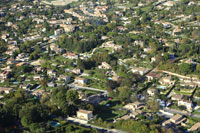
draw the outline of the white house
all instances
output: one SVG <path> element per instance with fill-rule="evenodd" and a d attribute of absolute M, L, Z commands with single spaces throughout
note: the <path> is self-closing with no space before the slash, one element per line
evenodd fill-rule
<path fill-rule="evenodd" d="M 133 103 L 130 103 L 124 106 L 123 109 L 131 111 L 143 109 L 141 108 L 144 108 L 144 104 L 140 102 L 137 101 Z"/>
<path fill-rule="evenodd" d="M 73 68 L 72 73 L 79 75 L 82 73 L 80 69 L 74 69 Z"/>
<path fill-rule="evenodd" d="M 172 94 L 171 100 L 180 101 L 184 98 L 184 95 L 174 94 L 173 96 Z"/>
<path fill-rule="evenodd" d="M 160 85 L 161 84 L 164 84 L 167 85 L 165 84 L 172 85 L 176 82 L 175 81 L 174 82 L 170 76 L 168 77 L 164 77 L 159 80 Z"/>
<path fill-rule="evenodd" d="M 148 72 L 148 69 L 140 67 L 132 67 L 131 71 L 134 73 L 139 73 L 137 74 L 143 75 Z"/>
<path fill-rule="evenodd" d="M 56 71 L 52 70 L 47 70 L 47 75 L 50 76 L 55 77 L 56 75 Z"/>
<path fill-rule="evenodd" d="M 178 114 L 174 116 L 168 120 L 162 123 L 162 126 L 169 126 L 173 124 L 178 125 L 183 123 L 188 119 L 179 114 Z"/>
<path fill-rule="evenodd" d="M 74 82 L 77 84 L 82 85 L 87 84 L 87 82 L 88 80 L 83 78 L 77 77 L 76 77 Z"/>
<path fill-rule="evenodd" d="M 64 54 L 63 53 L 63 57 L 70 59 L 78 59 L 78 55 L 77 55 L 73 53 L 68 52 Z"/>
<path fill-rule="evenodd" d="M 111 69 L 112 68 L 108 63 L 104 62 L 102 62 L 102 64 L 97 68 L 102 69 Z"/>
<path fill-rule="evenodd" d="M 147 91 L 148 95 L 153 96 L 158 92 L 157 89 L 151 88 L 150 87 Z"/>
<path fill-rule="evenodd" d="M 161 77 L 161 74 L 155 72 L 151 72 L 146 75 L 146 76 L 148 80 L 149 83 L 151 80 L 158 79 Z"/>
<path fill-rule="evenodd" d="M 77 111 L 77 118 L 84 120 L 87 120 L 88 121 L 92 119 L 93 118 L 93 114 L 92 111 L 90 111 L 79 109 L 81 110 Z"/>
<path fill-rule="evenodd" d="M 195 124 L 188 130 L 191 132 L 198 131 L 196 130 L 200 129 L 200 122 L 199 122 Z"/>
<path fill-rule="evenodd" d="M 0 95 L 2 93 L 6 93 L 7 94 L 9 93 L 14 89 L 12 88 L 0 87 Z"/>
<path fill-rule="evenodd" d="M 186 100 L 181 100 L 179 101 L 178 102 L 178 106 L 185 106 L 188 110 L 192 110 L 193 105 L 192 101 Z"/>

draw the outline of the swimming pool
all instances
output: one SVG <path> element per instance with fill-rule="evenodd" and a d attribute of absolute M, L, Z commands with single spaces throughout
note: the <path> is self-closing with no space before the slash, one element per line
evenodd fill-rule
<path fill-rule="evenodd" d="M 159 86 L 156 88 L 162 89 L 166 89 L 166 86 Z"/>

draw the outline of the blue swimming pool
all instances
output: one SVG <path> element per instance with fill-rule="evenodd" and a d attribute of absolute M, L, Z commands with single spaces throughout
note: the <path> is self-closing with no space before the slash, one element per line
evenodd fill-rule
<path fill-rule="evenodd" d="M 162 89 L 166 89 L 166 86 L 159 86 L 156 88 Z"/>
<path fill-rule="evenodd" d="M 50 125 L 53 127 L 60 127 L 60 123 L 58 122 L 53 121 L 49 123 L 51 124 Z"/>

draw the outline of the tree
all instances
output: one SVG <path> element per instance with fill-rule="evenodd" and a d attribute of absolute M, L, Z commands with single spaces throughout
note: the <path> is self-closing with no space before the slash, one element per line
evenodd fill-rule
<path fill-rule="evenodd" d="M 194 30 L 192 33 L 193 40 L 194 39 L 199 39 L 200 37 L 200 31 L 198 30 Z"/>
<path fill-rule="evenodd" d="M 67 100 L 69 104 L 76 104 L 77 103 L 79 99 L 78 94 L 76 90 L 68 90 L 66 94 L 66 100 Z"/>
<path fill-rule="evenodd" d="M 23 126 L 27 127 L 31 125 L 29 124 L 41 122 L 45 120 L 47 120 L 48 116 L 48 111 L 46 106 L 45 105 L 37 104 L 34 105 L 29 103 L 27 104 L 21 109 L 19 113 L 21 118 L 21 122 Z"/>
<path fill-rule="evenodd" d="M 189 3 L 189 0 L 182 0 L 182 3 L 186 5 L 187 4 Z"/>
<path fill-rule="evenodd" d="M 121 101 L 123 102 L 124 101 L 128 100 L 131 94 L 131 92 L 130 88 L 129 88 L 125 86 L 123 87 L 121 87 L 117 88 L 119 92 L 118 97 L 120 100 Z"/>
<path fill-rule="evenodd" d="M 200 71 L 200 64 L 197 64 L 196 67 L 196 69 L 199 73 Z"/>
<path fill-rule="evenodd" d="M 42 86 L 42 90 L 43 88 L 46 92 L 47 82 L 48 82 L 46 78 L 45 78 L 41 80 L 40 81 L 40 85 Z"/>
<path fill-rule="evenodd" d="M 142 14 L 142 11 L 139 7 L 136 11 L 136 15 L 139 16 Z"/>
<path fill-rule="evenodd" d="M 142 22 L 145 23 L 148 21 L 152 20 L 151 19 L 146 13 L 143 13 L 142 16 Z"/>
<path fill-rule="evenodd" d="M 160 108 L 159 103 L 156 99 L 152 99 L 148 101 L 147 104 L 148 108 L 152 110 L 150 111 L 157 112 Z"/>
<path fill-rule="evenodd" d="M 10 127 L 14 125 L 16 121 L 16 118 L 15 118 L 10 110 L 7 110 L 1 107 L 0 108 L 0 127 L 3 127 L 1 128 L 6 127 Z"/>
<path fill-rule="evenodd" d="M 106 87 L 112 89 L 112 90 L 119 86 L 119 84 L 115 81 L 111 80 L 107 80 L 106 84 L 105 82 Z"/>
<path fill-rule="evenodd" d="M 178 66 L 179 69 L 179 73 L 180 72 L 184 74 L 188 74 L 192 72 L 193 70 L 193 66 L 191 64 L 183 63 Z"/>

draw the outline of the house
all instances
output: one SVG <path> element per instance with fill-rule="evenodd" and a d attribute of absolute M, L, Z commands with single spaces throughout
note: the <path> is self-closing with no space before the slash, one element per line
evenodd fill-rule
<path fill-rule="evenodd" d="M 54 31 L 54 35 L 57 36 L 63 33 L 63 30 L 62 29 L 58 29 Z"/>
<path fill-rule="evenodd" d="M 103 63 L 99 66 L 97 67 L 100 69 L 112 69 L 112 68 L 108 63 L 104 62 L 101 62 Z"/>
<path fill-rule="evenodd" d="M 59 81 L 64 80 L 65 81 L 69 81 L 70 80 L 70 76 L 61 75 L 56 79 Z"/>
<path fill-rule="evenodd" d="M 134 45 L 140 46 L 142 49 L 144 46 L 144 42 L 141 40 L 136 40 L 135 42 L 134 40 Z M 134 33 L 135 35 L 135 32 Z"/>
<path fill-rule="evenodd" d="M 184 95 L 177 94 L 173 94 L 175 95 L 172 95 L 171 100 L 179 101 L 183 99 L 184 97 Z"/>
<path fill-rule="evenodd" d="M 185 120 L 183 116 L 179 114 L 178 114 L 174 116 L 169 120 L 172 122 L 176 124 L 178 124 L 182 122 L 184 120 Z"/>
<path fill-rule="evenodd" d="M 181 28 L 176 28 L 173 30 L 173 34 L 171 35 L 175 35 L 173 36 L 181 34 L 182 30 Z"/>
<path fill-rule="evenodd" d="M 169 77 L 164 77 L 159 80 L 160 85 L 161 84 L 168 85 L 172 85 L 176 82 L 174 81 L 173 81 L 171 76 L 167 76 Z"/>
<path fill-rule="evenodd" d="M 38 81 L 42 78 L 41 77 L 40 75 L 34 75 L 33 78 L 33 80 Z"/>
<path fill-rule="evenodd" d="M 74 82 L 77 84 L 82 85 L 87 84 L 88 80 L 83 78 L 77 77 L 76 77 Z"/>
<path fill-rule="evenodd" d="M 152 81 L 150 80 L 159 79 L 161 76 L 162 75 L 155 72 L 151 72 L 146 75 L 146 76 L 148 80 L 148 82 Z"/>
<path fill-rule="evenodd" d="M 23 64 L 27 64 L 24 62 L 19 62 L 21 63 L 17 63 L 16 66 L 19 67 L 25 65 Z"/>
<path fill-rule="evenodd" d="M 179 114 L 178 114 L 174 116 L 168 120 L 162 123 L 162 126 L 170 126 L 174 124 L 177 125 L 179 125 L 185 122 L 186 122 L 187 118 L 186 118 Z"/>
<path fill-rule="evenodd" d="M 46 92 L 42 89 L 36 89 L 38 90 L 34 90 L 32 93 L 32 95 L 39 97 L 40 97 Z"/>
<path fill-rule="evenodd" d="M 19 87 L 26 90 L 30 88 L 32 86 L 29 84 L 28 84 L 19 85 L 21 86 Z"/>
<path fill-rule="evenodd" d="M 122 49 L 122 46 L 120 45 L 116 45 L 113 41 L 109 41 L 104 43 L 101 45 L 101 48 L 111 48 L 113 50 L 117 50 Z"/>
<path fill-rule="evenodd" d="M 4 34 L 0 37 L 4 40 L 7 41 L 7 39 L 9 36 L 9 34 Z"/>
<path fill-rule="evenodd" d="M 200 129 L 200 122 L 199 122 L 195 124 L 188 130 L 191 132 L 198 131 L 196 130 Z"/>
<path fill-rule="evenodd" d="M 110 38 L 106 36 L 102 36 L 101 38 L 102 40 L 106 40 Z"/>
<path fill-rule="evenodd" d="M 133 103 L 130 103 L 124 106 L 123 109 L 131 111 L 131 112 L 135 110 L 140 110 L 144 108 L 144 104 L 140 102 L 137 101 Z"/>
<path fill-rule="evenodd" d="M 131 113 L 130 114 L 131 117 L 135 118 L 139 115 L 143 113 L 142 112 L 141 110 L 137 110 Z"/>
<path fill-rule="evenodd" d="M 8 50 L 4 53 L 11 56 L 12 56 L 14 52 L 14 50 Z"/>
<path fill-rule="evenodd" d="M 35 67 L 35 70 L 36 72 L 40 72 L 44 69 L 41 67 Z"/>
<path fill-rule="evenodd" d="M 167 22 L 164 22 L 162 23 L 164 27 L 165 28 L 167 29 L 171 27 L 171 24 Z"/>
<path fill-rule="evenodd" d="M 122 31 L 126 31 L 127 29 L 127 28 L 122 26 L 118 26 L 117 29 L 122 32 Z"/>
<path fill-rule="evenodd" d="M 46 86 L 51 87 L 57 87 L 55 86 L 57 85 L 52 82 L 46 84 L 48 85 Z"/>
<path fill-rule="evenodd" d="M 128 120 L 132 117 L 129 115 L 125 115 L 121 117 L 116 119 L 115 122 L 119 121 L 120 120 Z"/>
<path fill-rule="evenodd" d="M 73 68 L 72 73 L 79 75 L 82 73 L 80 69 L 74 69 Z"/>
<path fill-rule="evenodd" d="M 9 58 L 6 63 L 7 63 L 7 65 L 13 64 L 15 61 L 13 58 Z"/>
<path fill-rule="evenodd" d="M 68 33 L 71 32 L 73 32 L 75 30 L 76 26 L 75 25 L 71 25 L 70 23 L 70 25 L 66 24 L 60 24 L 60 27 L 64 28 L 64 31 Z"/>
<path fill-rule="evenodd" d="M 197 84 L 193 81 L 192 81 L 189 83 L 186 82 L 186 80 L 182 80 L 184 81 L 180 82 L 180 86 L 187 87 L 192 87 L 193 88 L 197 86 Z M 191 91 L 192 91 L 192 90 L 191 89 Z"/>
<path fill-rule="evenodd" d="M 163 5 L 166 6 L 171 7 L 176 3 L 173 1 L 166 1 Z"/>
<path fill-rule="evenodd" d="M 52 70 L 47 70 L 47 75 L 52 77 L 56 77 L 56 71 Z"/>
<path fill-rule="evenodd" d="M 78 55 L 77 55 L 73 53 L 68 52 L 64 54 L 63 53 L 63 57 L 70 59 L 78 59 Z"/>
<path fill-rule="evenodd" d="M 116 74 L 115 73 L 112 77 L 112 80 L 115 81 L 119 81 L 120 77 Z"/>
<path fill-rule="evenodd" d="M 9 75 L 9 72 L 7 71 L 2 71 L 4 72 L 0 73 L 0 79 L 7 79 Z"/>
<path fill-rule="evenodd" d="M 148 53 L 152 51 L 152 48 L 148 47 L 144 48 L 143 47 L 143 51 L 146 53 Z"/>
<path fill-rule="evenodd" d="M 86 94 L 82 91 L 78 91 L 78 93 L 79 99 L 84 100 L 87 98 Z"/>
<path fill-rule="evenodd" d="M 178 106 L 185 106 L 187 109 L 191 111 L 193 106 L 193 105 L 192 101 L 181 99 L 183 100 L 178 101 Z"/>
<path fill-rule="evenodd" d="M 140 67 L 135 67 L 133 66 L 131 70 L 133 73 L 137 73 L 141 75 L 143 75 L 148 72 L 148 69 Z"/>
<path fill-rule="evenodd" d="M 157 92 L 158 94 L 158 90 L 154 88 L 149 88 L 147 91 L 147 92 L 149 96 L 154 96 Z"/>
<path fill-rule="evenodd" d="M 79 109 L 79 111 L 77 111 L 77 118 L 88 121 L 92 119 L 93 118 L 93 114 L 92 111 L 85 110 Z"/>
<path fill-rule="evenodd" d="M 4 93 L 8 94 L 9 93 L 14 89 L 12 88 L 0 87 L 0 94 Z"/>

